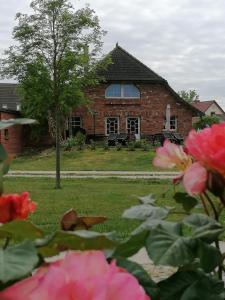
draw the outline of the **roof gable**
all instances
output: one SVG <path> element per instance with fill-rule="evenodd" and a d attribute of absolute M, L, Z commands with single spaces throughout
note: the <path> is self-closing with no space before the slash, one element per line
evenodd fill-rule
<path fill-rule="evenodd" d="M 112 63 L 108 66 L 106 70 L 100 72 L 103 77 L 104 77 L 106 81 L 121 81 L 144 82 L 149 82 L 162 83 L 167 81 L 161 77 L 149 68 L 122 48 L 117 44 L 115 48 L 109 53 Z"/>
<path fill-rule="evenodd" d="M 210 107 L 210 106 L 214 104 L 224 113 L 225 113 L 223 110 L 215 100 L 210 100 L 208 101 L 201 101 L 193 103 L 192 105 L 196 108 L 205 113 Z"/>

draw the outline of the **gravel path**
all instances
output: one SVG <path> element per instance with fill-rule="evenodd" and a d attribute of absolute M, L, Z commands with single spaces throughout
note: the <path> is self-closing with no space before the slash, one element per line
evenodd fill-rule
<path fill-rule="evenodd" d="M 64 178 L 109 178 L 116 177 L 114 178 L 136 179 L 171 179 L 179 175 L 179 173 L 177 172 L 155 172 L 129 171 L 61 171 L 61 177 Z M 41 177 L 54 178 L 55 176 L 55 172 L 53 171 L 11 171 L 5 176 L 8 177 Z"/>

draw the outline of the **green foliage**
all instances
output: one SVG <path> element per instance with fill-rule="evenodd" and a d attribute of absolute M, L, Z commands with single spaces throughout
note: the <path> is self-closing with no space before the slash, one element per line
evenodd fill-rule
<path fill-rule="evenodd" d="M 210 116 L 204 115 L 206 116 L 202 116 L 194 125 L 193 123 L 193 127 L 197 130 L 200 130 L 205 128 L 208 127 L 213 126 L 211 125 L 220 123 L 220 119 L 216 116 Z"/>
<path fill-rule="evenodd" d="M 134 141 L 130 141 L 127 143 L 128 151 L 135 151 L 135 142 Z"/>
<path fill-rule="evenodd" d="M 5 57 L 0 62 L 1 67 L 0 74 L 4 77 L 14 77 L 19 83 L 19 89 L 22 96 L 22 110 L 25 116 L 31 117 L 37 119 L 42 129 L 49 123 L 49 131 L 56 141 L 56 187 L 60 189 L 60 138 L 64 130 L 65 119 L 71 110 L 81 105 L 88 105 L 89 102 L 84 93 L 84 87 L 98 84 L 102 78 L 98 75 L 97 71 L 106 67 L 110 60 L 109 56 L 99 62 L 98 58 L 101 52 L 102 44 L 102 38 L 105 33 L 100 27 L 98 18 L 89 6 L 75 11 L 68 0 L 33 0 L 30 5 L 34 13 L 29 15 L 20 13 L 16 15 L 17 24 L 14 28 L 13 32 L 14 46 L 11 46 L 5 53 Z M 54 123 L 49 121 L 53 119 Z M 40 136 L 41 130 L 38 131 Z"/>
<path fill-rule="evenodd" d="M 103 149 L 107 151 L 110 149 L 109 146 L 107 139 L 105 142 L 104 140 L 104 145 Z"/>
<path fill-rule="evenodd" d="M 86 136 L 82 133 L 79 131 L 78 132 L 76 135 L 74 141 L 75 139 L 75 145 L 77 146 L 78 150 L 80 150 L 84 149 L 86 138 Z"/>
<path fill-rule="evenodd" d="M 192 103 L 197 100 L 199 100 L 199 96 L 196 91 L 197 90 L 190 90 L 188 91 L 182 90 L 178 92 L 179 95 L 182 99 L 191 104 Z"/>
<path fill-rule="evenodd" d="M 96 144 L 94 140 L 90 140 L 90 149 L 92 150 L 96 150 Z"/>
<path fill-rule="evenodd" d="M 70 137 L 65 140 L 67 141 L 64 141 L 63 145 L 62 145 L 65 150 L 67 151 L 71 151 L 76 145 L 76 139 L 74 137 Z"/>
<path fill-rule="evenodd" d="M 39 259 L 34 244 L 30 241 L 26 241 L 22 243 L 15 246 L 9 247 L 5 249 L 0 249 L 0 282 L 5 283 L 10 281 L 17 280 L 25 276 L 30 274 L 34 269 L 38 263 Z"/>
<path fill-rule="evenodd" d="M 122 149 L 122 144 L 120 143 L 116 143 L 116 150 L 119 151 Z"/>

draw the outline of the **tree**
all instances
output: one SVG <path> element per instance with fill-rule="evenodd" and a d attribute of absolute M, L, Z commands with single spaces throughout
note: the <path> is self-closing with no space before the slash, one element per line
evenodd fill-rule
<path fill-rule="evenodd" d="M 51 117 L 55 123 L 56 165 L 56 188 L 60 188 L 60 135 L 64 121 L 70 110 L 78 105 L 87 103 L 88 99 L 85 96 L 83 90 L 85 86 L 97 84 L 100 78 L 96 75 L 96 70 L 107 65 L 107 63 L 104 59 L 99 62 L 98 58 L 102 45 L 101 39 L 105 32 L 100 27 L 98 18 L 89 6 L 75 11 L 72 5 L 66 0 L 33 0 L 30 5 L 34 13 L 30 15 L 18 13 L 16 17 L 18 25 L 14 27 L 13 34 L 13 38 L 16 43 L 5 52 L 6 57 L 1 60 L 1 74 L 6 77 L 12 77 L 18 80 L 20 93 L 22 94 L 22 108 L 26 115 L 30 117 L 35 118 L 42 124 L 46 123 L 47 116 Z"/>
<path fill-rule="evenodd" d="M 206 116 L 202 116 L 194 125 L 193 123 L 193 126 L 196 130 L 200 130 L 205 128 L 210 127 L 214 124 L 216 124 L 220 123 L 220 121 L 219 117 L 215 116 L 211 116 L 205 115 Z"/>
<path fill-rule="evenodd" d="M 188 91 L 182 90 L 178 92 L 179 95 L 182 99 L 191 104 L 192 103 L 195 101 L 199 100 L 199 96 L 196 91 L 197 90 L 190 90 Z"/>

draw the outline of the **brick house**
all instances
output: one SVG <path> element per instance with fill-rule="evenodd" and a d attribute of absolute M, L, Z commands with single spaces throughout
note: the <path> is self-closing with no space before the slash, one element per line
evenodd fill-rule
<path fill-rule="evenodd" d="M 98 86 L 87 88 L 86 93 L 92 104 L 88 110 L 83 107 L 72 112 L 71 123 L 72 127 L 81 127 L 85 129 L 87 134 L 93 136 L 106 136 L 112 133 L 119 133 L 126 132 L 135 134 L 137 138 L 151 134 L 162 132 L 165 127 L 166 108 L 170 105 L 170 130 L 178 132 L 186 136 L 192 127 L 192 117 L 202 115 L 200 111 L 183 100 L 169 85 L 166 80 L 158 75 L 118 45 L 111 52 L 112 63 L 105 72 L 101 73 L 105 77 L 105 82 Z"/>
<path fill-rule="evenodd" d="M 186 102 L 169 86 L 168 82 L 130 54 L 119 46 L 117 45 L 111 52 L 112 64 L 101 74 L 105 78 L 104 82 L 96 86 L 87 88 L 85 92 L 90 100 L 91 104 L 88 108 L 82 107 L 72 111 L 69 123 L 74 131 L 83 128 L 88 136 L 93 137 L 101 137 L 109 135 L 111 133 L 134 133 L 137 139 L 147 135 L 162 132 L 165 128 L 166 109 L 170 106 L 170 130 L 178 132 L 186 136 L 192 127 L 192 118 L 202 114 L 199 110 Z M 16 84 L 0 84 L 0 112 L 1 120 L 14 117 L 20 116 L 20 100 L 16 93 Z M 20 153 L 28 138 L 23 132 L 20 126 L 10 127 L 7 131 L 1 132 L 1 141 L 9 152 L 16 153 Z"/>

